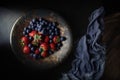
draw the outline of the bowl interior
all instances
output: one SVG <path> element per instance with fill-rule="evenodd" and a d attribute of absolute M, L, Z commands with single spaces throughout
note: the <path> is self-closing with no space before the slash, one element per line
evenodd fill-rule
<path fill-rule="evenodd" d="M 70 27 L 67 23 L 62 17 L 55 13 L 51 11 L 47 10 L 35 10 L 31 11 L 22 16 L 17 19 L 12 28 L 10 36 L 10 42 L 12 49 L 14 53 L 18 58 L 21 61 L 26 65 L 30 67 L 35 67 L 41 69 L 47 69 L 55 66 L 62 62 L 69 55 L 71 49 L 72 41 L 72 37 Z M 66 40 L 62 42 L 63 44 L 63 45 L 60 50 L 49 56 L 43 59 L 36 60 L 32 59 L 28 56 L 23 54 L 21 45 L 20 44 L 20 40 L 23 35 L 22 33 L 25 26 L 26 27 L 28 26 L 30 21 L 34 18 L 39 18 L 37 17 L 42 17 L 50 21 L 57 21 L 59 24 L 58 28 L 59 26 L 61 33 L 61 35 L 66 37 Z"/>

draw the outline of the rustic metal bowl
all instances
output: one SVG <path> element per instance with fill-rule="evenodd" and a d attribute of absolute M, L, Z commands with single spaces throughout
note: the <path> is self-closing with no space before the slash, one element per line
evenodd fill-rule
<path fill-rule="evenodd" d="M 60 16 L 57 14 L 51 11 L 47 10 L 33 10 L 29 12 L 28 12 L 24 15 L 18 18 L 14 24 L 11 30 L 10 38 L 10 42 L 12 49 L 14 53 L 20 61 L 21 61 L 26 65 L 30 67 L 41 69 L 48 69 L 56 66 L 66 59 L 70 52 L 72 45 L 71 47 L 72 43 L 72 37 L 70 28 L 66 21 Z M 22 34 L 24 27 L 27 27 L 29 24 L 30 20 L 31 20 L 36 17 L 43 17 L 48 20 L 52 21 L 56 21 L 61 25 L 57 26 L 59 27 L 61 31 L 61 35 L 65 36 L 67 38 L 63 43 L 63 45 L 61 49 L 53 54 L 43 59 L 36 60 L 32 59 L 28 56 L 23 54 L 21 45 L 20 44 L 20 40 L 23 35 Z"/>

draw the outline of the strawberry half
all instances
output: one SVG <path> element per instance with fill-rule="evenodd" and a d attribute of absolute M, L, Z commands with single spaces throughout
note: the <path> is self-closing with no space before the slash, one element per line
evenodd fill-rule
<path fill-rule="evenodd" d="M 53 52 L 56 48 L 54 43 L 51 43 L 50 46 L 50 47 Z"/>
<path fill-rule="evenodd" d="M 41 54 L 42 57 L 44 58 L 48 56 L 47 51 L 43 51 Z"/>
<path fill-rule="evenodd" d="M 36 33 L 37 35 L 37 31 L 34 31 L 34 30 L 30 32 L 29 35 L 29 36 L 33 37 Z"/>
<path fill-rule="evenodd" d="M 41 48 L 45 51 L 49 50 L 48 49 L 48 44 L 47 43 L 43 43 L 40 45 L 40 49 Z"/>
<path fill-rule="evenodd" d="M 60 37 L 58 36 L 54 36 L 53 41 L 55 44 L 59 42 L 60 42 Z"/>

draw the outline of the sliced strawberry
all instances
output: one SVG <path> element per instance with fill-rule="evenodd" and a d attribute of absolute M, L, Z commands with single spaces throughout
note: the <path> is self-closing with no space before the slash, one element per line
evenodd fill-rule
<path fill-rule="evenodd" d="M 23 46 L 28 44 L 29 43 L 29 39 L 27 37 L 23 36 L 21 39 L 21 42 Z"/>
<path fill-rule="evenodd" d="M 43 51 L 41 54 L 42 57 L 44 58 L 48 56 L 47 51 Z"/>
<path fill-rule="evenodd" d="M 43 43 L 39 46 L 45 51 L 49 50 L 48 49 L 48 44 L 47 43 Z"/>
<path fill-rule="evenodd" d="M 54 43 L 51 43 L 50 46 L 50 47 L 53 52 L 56 48 Z"/>
<path fill-rule="evenodd" d="M 60 42 L 60 37 L 58 36 L 54 36 L 53 41 L 55 44 L 59 42 Z"/>
<path fill-rule="evenodd" d="M 30 32 L 29 35 L 29 36 L 33 37 L 36 33 L 37 35 L 37 31 L 34 31 L 34 30 Z"/>
<path fill-rule="evenodd" d="M 45 40 L 44 40 L 47 44 L 49 41 L 49 37 L 47 36 L 45 36 Z"/>
<path fill-rule="evenodd" d="M 24 46 L 23 51 L 23 53 L 28 54 L 30 53 L 30 48 L 28 46 Z"/>

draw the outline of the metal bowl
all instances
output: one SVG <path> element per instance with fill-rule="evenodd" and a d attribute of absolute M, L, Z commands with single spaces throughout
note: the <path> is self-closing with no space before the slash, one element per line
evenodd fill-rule
<path fill-rule="evenodd" d="M 62 17 L 55 13 L 51 11 L 47 10 L 33 10 L 29 12 L 28 12 L 24 15 L 18 18 L 14 24 L 11 30 L 10 38 L 10 42 L 12 49 L 14 53 L 20 61 L 21 61 L 26 65 L 30 67 L 41 69 L 48 69 L 56 66 L 66 59 L 70 52 L 72 45 L 71 47 L 72 43 L 72 37 L 70 27 L 67 23 Z M 35 18 L 38 17 L 43 17 L 48 20 L 53 21 L 57 21 L 59 24 L 58 28 L 59 27 L 61 31 L 61 35 L 66 37 L 67 38 L 64 42 L 63 40 L 63 45 L 60 50 L 49 56 L 43 59 L 36 60 L 32 59 L 28 56 L 23 54 L 21 45 L 20 44 L 20 40 L 22 36 L 22 33 L 25 26 L 26 28 L 29 24 L 30 20 L 33 20 L 31 19 Z"/>

